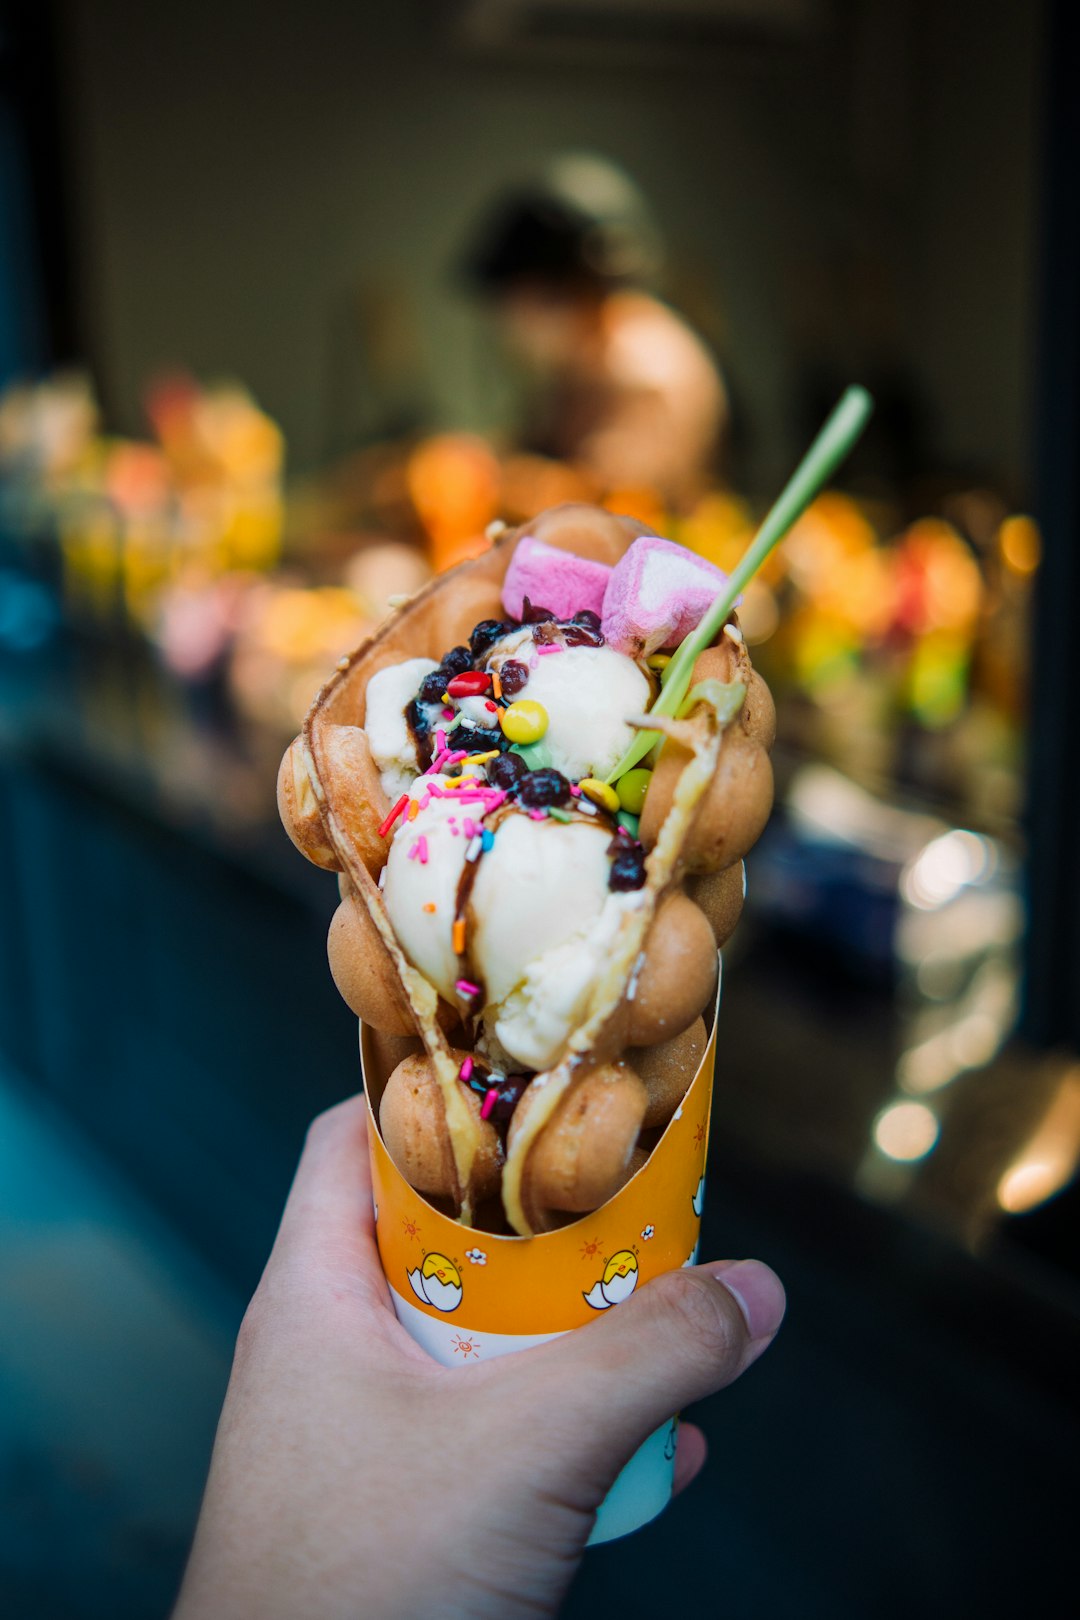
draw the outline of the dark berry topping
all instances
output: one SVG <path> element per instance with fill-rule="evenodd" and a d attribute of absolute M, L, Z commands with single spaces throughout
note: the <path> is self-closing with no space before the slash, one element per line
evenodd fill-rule
<path fill-rule="evenodd" d="M 494 759 L 487 762 L 486 771 L 488 780 L 495 788 L 505 792 L 512 792 L 528 773 L 528 767 L 520 755 L 512 752 L 507 752 Z"/>
<path fill-rule="evenodd" d="M 479 659 L 497 641 L 518 627 L 515 621 L 500 621 L 489 619 L 478 623 L 472 631 L 469 639 L 474 659 Z"/>
<path fill-rule="evenodd" d="M 491 1116 L 499 1124 L 508 1124 L 516 1107 L 529 1083 L 530 1077 L 524 1074 L 507 1075 L 501 1083 Z"/>
<path fill-rule="evenodd" d="M 540 605 L 533 605 L 526 595 L 523 600 L 522 622 L 526 624 L 538 624 L 554 620 L 555 616 L 551 609 Z"/>
<path fill-rule="evenodd" d="M 424 703 L 437 703 L 441 701 L 447 685 L 447 673 L 440 669 L 431 672 L 422 679 L 418 694 L 418 701 Z"/>
<path fill-rule="evenodd" d="M 456 727 L 448 737 L 448 743 L 456 751 L 465 750 L 468 754 L 488 752 L 493 748 L 507 748 L 509 744 L 498 727 L 487 728 L 463 725 Z"/>
<path fill-rule="evenodd" d="M 464 646 L 457 646 L 443 656 L 440 667 L 449 679 L 470 669 L 473 661 L 471 650 Z"/>
<path fill-rule="evenodd" d="M 551 767 L 529 772 L 522 780 L 519 791 L 520 800 L 526 807 L 538 809 L 564 805 L 570 798 L 570 783 L 561 773 Z"/>
<path fill-rule="evenodd" d="M 625 842 L 619 840 L 612 843 L 616 851 L 613 858 L 609 876 L 609 889 L 619 892 L 637 890 L 645 885 L 645 851 L 637 841 Z"/>
<path fill-rule="evenodd" d="M 591 625 L 572 622 L 562 630 L 562 638 L 567 646 L 586 646 L 599 647 L 604 645 L 604 638 L 599 628 L 595 628 Z M 589 618 L 595 618 L 594 614 L 589 614 Z"/>
<path fill-rule="evenodd" d="M 505 696 L 513 696 L 522 690 L 529 678 L 529 670 L 526 665 L 516 660 L 508 660 L 502 664 L 499 671 L 500 681 L 502 691 Z"/>
<path fill-rule="evenodd" d="M 581 610 L 574 614 L 570 622 L 575 625 L 599 631 L 601 627 L 601 617 L 592 610 Z"/>

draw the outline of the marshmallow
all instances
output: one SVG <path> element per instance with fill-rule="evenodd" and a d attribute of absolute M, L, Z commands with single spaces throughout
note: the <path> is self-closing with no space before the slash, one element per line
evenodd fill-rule
<path fill-rule="evenodd" d="M 728 577 L 716 567 L 678 544 L 656 536 L 646 535 L 636 539 L 610 573 L 603 604 L 602 629 L 607 644 L 629 656 L 647 656 L 658 649 L 677 646 L 701 621 Z"/>
<path fill-rule="evenodd" d="M 522 618 L 525 596 L 529 598 L 532 605 L 548 608 L 558 620 L 568 620 L 576 613 L 588 609 L 600 615 L 613 570 L 606 565 L 526 536 L 517 543 L 503 584 L 502 599 L 506 612 L 516 619 Z"/>

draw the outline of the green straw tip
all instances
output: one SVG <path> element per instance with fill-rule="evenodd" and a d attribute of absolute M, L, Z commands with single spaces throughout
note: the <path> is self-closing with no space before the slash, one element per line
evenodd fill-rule
<path fill-rule="evenodd" d="M 847 387 L 840 403 L 842 407 L 847 407 L 864 422 L 869 418 L 874 408 L 874 400 L 869 391 L 862 384 L 852 384 Z"/>

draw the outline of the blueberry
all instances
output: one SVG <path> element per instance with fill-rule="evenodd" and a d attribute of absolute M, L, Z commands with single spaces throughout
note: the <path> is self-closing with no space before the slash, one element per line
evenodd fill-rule
<path fill-rule="evenodd" d="M 474 659 L 480 659 L 494 643 L 518 627 L 514 621 L 500 621 L 488 619 L 480 622 L 475 626 L 470 636 L 470 645 Z"/>
<path fill-rule="evenodd" d="M 506 792 L 512 792 L 528 772 L 528 767 L 519 754 L 507 752 L 492 760 L 488 761 L 486 769 L 488 781 L 497 789 Z"/>
<path fill-rule="evenodd" d="M 418 696 L 418 701 L 424 703 L 440 703 L 446 688 L 446 684 L 448 677 L 444 671 L 436 670 L 425 676 L 420 685 Z"/>
<path fill-rule="evenodd" d="M 491 748 L 502 748 L 509 745 L 498 727 L 488 728 L 464 725 L 457 726 L 448 737 L 448 744 L 456 751 L 464 750 L 469 754 L 490 752 Z"/>
<path fill-rule="evenodd" d="M 645 884 L 645 852 L 642 846 L 636 842 L 623 844 L 621 840 L 613 859 L 609 875 L 609 889 L 620 892 L 640 889 Z"/>
<path fill-rule="evenodd" d="M 564 805 L 570 798 L 570 784 L 562 774 L 553 768 L 544 768 L 530 772 L 522 781 L 519 790 L 521 802 L 529 808 L 545 808 Z"/>
<path fill-rule="evenodd" d="M 440 667 L 448 679 L 472 668 L 473 659 L 470 649 L 464 646 L 457 646 L 443 656 Z"/>

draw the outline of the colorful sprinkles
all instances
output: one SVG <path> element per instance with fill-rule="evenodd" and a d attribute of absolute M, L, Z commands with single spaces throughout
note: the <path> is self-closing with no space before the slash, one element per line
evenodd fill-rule
<path fill-rule="evenodd" d="M 394 823 L 403 812 L 409 801 L 409 794 L 403 794 L 396 802 L 385 819 L 378 828 L 378 835 L 383 838 L 387 837 Z"/>

